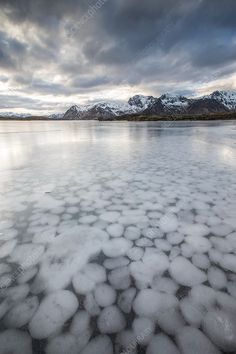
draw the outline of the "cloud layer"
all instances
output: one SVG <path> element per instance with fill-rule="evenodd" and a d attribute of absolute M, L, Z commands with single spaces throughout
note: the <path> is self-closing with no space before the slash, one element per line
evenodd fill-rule
<path fill-rule="evenodd" d="M 0 18 L 2 26 L 0 32 L 0 110 L 34 110 L 38 112 L 63 110 L 71 104 L 103 99 L 127 99 L 131 94 L 140 93 L 158 95 L 165 92 L 172 92 L 192 95 L 204 93 L 219 88 L 229 89 L 236 88 L 236 17 L 236 0 L 145 0 L 95 0 L 91 1 L 79 0 L 0 0 Z"/>

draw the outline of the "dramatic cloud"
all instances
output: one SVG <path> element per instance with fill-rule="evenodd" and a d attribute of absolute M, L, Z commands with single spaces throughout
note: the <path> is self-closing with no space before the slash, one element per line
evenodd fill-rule
<path fill-rule="evenodd" d="M 130 95 L 138 93 L 157 95 L 167 92 L 172 92 L 190 95 L 206 93 L 212 89 L 220 88 L 231 89 L 236 87 L 235 79 L 236 73 L 236 4 L 235 0 L 222 1 L 218 0 L 110 0 L 0 0 L 0 110 L 35 110 L 39 112 L 64 110 L 72 103 L 82 103 L 103 99 L 127 99 Z"/>

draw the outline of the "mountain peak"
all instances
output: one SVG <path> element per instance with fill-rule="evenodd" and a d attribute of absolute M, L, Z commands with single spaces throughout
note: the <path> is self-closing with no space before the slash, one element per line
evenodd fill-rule
<path fill-rule="evenodd" d="M 218 91 L 215 91 L 211 94 L 209 96 L 205 96 L 214 99 L 225 106 L 230 110 L 236 110 L 236 91 L 232 90 L 233 91 L 222 91 L 216 90 Z"/>

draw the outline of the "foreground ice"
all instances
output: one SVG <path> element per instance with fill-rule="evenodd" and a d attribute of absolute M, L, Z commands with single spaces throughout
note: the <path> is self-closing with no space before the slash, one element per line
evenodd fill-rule
<path fill-rule="evenodd" d="M 147 124 L 63 123 L 34 123 L 30 125 L 1 126 L 0 159 L 0 354 L 164 354 L 227 354 L 236 352 L 236 150 L 235 144 L 236 130 L 233 125 L 185 127 L 181 122 L 165 128 L 157 123 Z M 54 124 L 62 130 L 53 131 Z"/>

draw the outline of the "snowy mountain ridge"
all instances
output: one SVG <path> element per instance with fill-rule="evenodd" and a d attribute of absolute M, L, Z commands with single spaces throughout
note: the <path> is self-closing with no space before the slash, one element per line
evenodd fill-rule
<path fill-rule="evenodd" d="M 188 98 L 182 95 L 179 95 L 167 93 L 162 95 L 158 98 L 152 96 L 138 95 L 133 96 L 126 102 L 109 102 L 103 101 L 96 103 L 92 103 L 84 105 L 73 105 L 64 113 L 56 113 L 48 115 L 49 119 L 87 120 L 92 119 L 114 119 L 119 116 L 126 115 L 140 114 L 149 115 L 161 115 L 196 114 L 218 113 L 225 112 L 236 111 L 236 91 L 214 91 L 212 94 L 203 96 L 198 98 Z M 31 118 L 31 114 L 7 112 L 2 112 L 0 116 L 8 118 Z"/>
<path fill-rule="evenodd" d="M 236 91 L 214 91 L 213 93 L 208 96 L 204 96 L 208 98 L 214 99 L 223 104 L 229 109 L 232 110 L 236 110 Z"/>
<path fill-rule="evenodd" d="M 212 113 L 225 112 L 233 110 L 236 110 L 236 92 L 216 91 L 210 95 L 197 98 L 188 98 L 184 96 L 171 94 L 168 93 L 164 94 L 158 98 L 152 96 L 136 95 L 130 98 L 127 103 L 115 103 L 103 102 L 82 106 L 73 106 L 64 114 L 64 119 L 92 119 L 113 118 L 128 114 L 161 114 L 165 115 L 176 114 L 193 114 Z"/>

